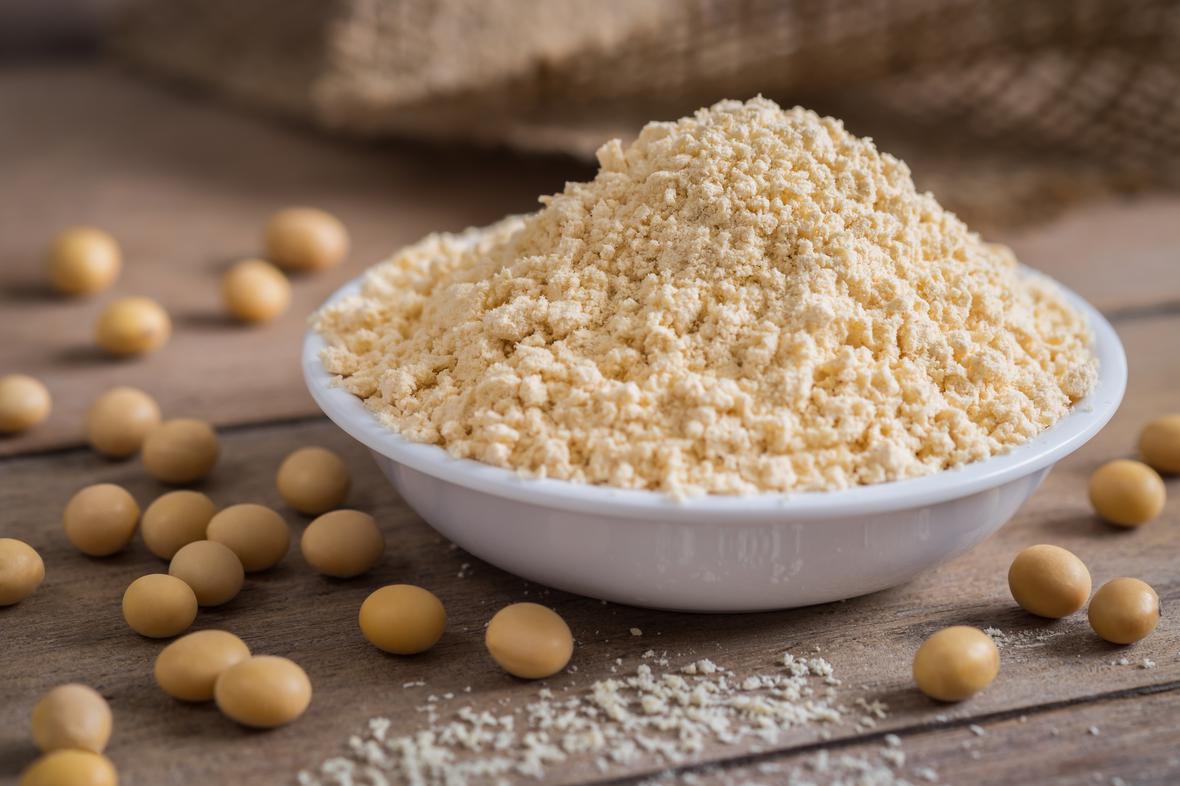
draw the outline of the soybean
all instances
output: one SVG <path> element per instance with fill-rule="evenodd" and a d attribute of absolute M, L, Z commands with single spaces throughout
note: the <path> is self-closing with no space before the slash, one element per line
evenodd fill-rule
<path fill-rule="evenodd" d="M 83 684 L 70 683 L 58 686 L 46 693 L 33 708 L 31 722 L 33 739 L 40 750 L 47 753 L 63 749 L 80 749 L 99 754 L 105 749 L 110 739 L 112 727 L 112 714 L 106 701 L 97 691 Z"/>
<path fill-rule="evenodd" d="M 269 321 L 280 315 L 288 308 L 291 298 L 291 287 L 285 275 L 273 265 L 263 260 L 251 259 L 239 262 L 226 272 L 222 280 L 222 299 L 228 311 L 238 320 L 248 323 L 257 323 Z"/>
<path fill-rule="evenodd" d="M 287 504 L 299 512 L 308 515 L 319 515 L 340 507 L 347 497 L 351 481 L 347 466 L 337 454 L 322 447 L 308 446 L 297 450 L 288 455 L 281 464 L 276 477 L 276 483 L 281 496 Z"/>
<path fill-rule="evenodd" d="M 96 452 L 112 458 L 123 458 L 133 455 L 141 449 L 147 433 L 161 422 L 161 411 L 155 400 L 145 392 L 136 388 L 121 386 L 107 391 L 92 404 L 86 415 L 86 431 L 88 440 Z"/>
<path fill-rule="evenodd" d="M 983 690 L 994 680 L 998 673 L 1000 664 L 998 649 L 992 639 L 984 632 L 970 626 L 953 626 L 939 631 L 929 637 L 916 652 L 912 667 L 913 677 L 919 689 L 932 698 L 947 702 L 961 701 Z"/>
<path fill-rule="evenodd" d="M 553 675 L 565 667 L 573 654 L 573 639 L 569 627 L 559 614 L 544 606 L 533 603 L 516 603 L 501 609 L 490 621 L 486 629 L 485 644 L 493 659 L 508 673 L 526 679 L 539 679 Z"/>
<path fill-rule="evenodd" d="M 1162 479 L 1152 468 L 1138 461 L 1119 459 L 1104 464 L 1091 477 L 1089 484 L 1089 496 L 1096 513 L 1110 523 L 1122 527 L 1137 527 L 1157 517 L 1165 504 L 1166 492 Z"/>
<path fill-rule="evenodd" d="M 222 672 L 215 682 L 214 695 L 217 706 L 225 715 L 243 725 L 258 728 L 273 728 L 293 721 L 305 712 L 311 701 L 312 687 L 305 671 L 290 659 L 273 656 L 254 656 L 241 661 Z"/>
<path fill-rule="evenodd" d="M 193 542 L 205 539 L 207 525 L 217 511 L 215 504 L 203 493 L 183 489 L 165 493 L 152 502 L 143 513 L 141 528 L 145 544 L 154 555 L 169 561 L 181 547 Z"/>
<path fill-rule="evenodd" d="M 244 571 L 240 560 L 232 550 L 220 543 L 208 540 L 201 540 L 185 545 L 176 552 L 169 565 L 169 573 L 187 583 L 192 589 L 200 606 L 216 606 L 228 602 L 240 592 L 244 582 Z"/>
<path fill-rule="evenodd" d="M 429 649 L 441 638 L 446 625 L 446 614 L 442 603 L 432 592 L 413 585 L 397 584 L 380 588 L 369 595 L 361 606 L 358 622 L 365 638 L 381 650 L 400 655 L 416 654 Z"/>
<path fill-rule="evenodd" d="M 63 521 L 67 537 L 74 546 L 87 555 L 99 557 L 113 554 L 124 548 L 130 540 L 136 528 L 140 514 L 139 506 L 129 492 L 116 484 L 104 483 L 89 486 L 76 493 L 70 500 L 64 512 Z"/>
<path fill-rule="evenodd" d="M 195 419 L 182 418 L 165 421 L 147 432 L 143 445 L 143 463 L 149 474 L 163 482 L 173 484 L 186 484 L 196 482 L 209 474 L 216 464 L 219 454 L 219 445 L 216 434 L 209 424 Z"/>
<path fill-rule="evenodd" d="M 197 598 L 192 588 L 180 578 L 166 574 L 150 574 L 138 578 L 129 585 L 123 596 L 122 607 L 124 619 L 135 632 L 150 638 L 166 638 L 175 636 L 187 629 L 194 622 L 198 609 Z"/>
<path fill-rule="evenodd" d="M 1058 546 L 1043 544 L 1029 547 L 1019 553 L 1010 566 L 1008 577 L 1010 590 L 1018 605 L 1033 614 L 1050 619 L 1058 619 L 1072 614 L 1084 606 L 1089 597 L 1091 588 L 1091 576 L 1084 563 L 1072 553 Z"/>
<path fill-rule="evenodd" d="M 301 539 L 301 551 L 306 561 L 321 574 L 338 578 L 350 578 L 364 573 L 378 564 L 384 552 L 385 541 L 373 517 L 360 511 L 350 510 L 337 510 L 318 517 L 305 529 Z"/>
<path fill-rule="evenodd" d="M 1169 474 L 1180 474 L 1180 414 L 1171 414 L 1154 419 L 1145 426 L 1140 435 L 1139 450 L 1145 462 L 1159 472 Z"/>
<path fill-rule="evenodd" d="M 258 504 L 246 503 L 227 507 L 213 516 L 207 525 L 206 538 L 229 547 L 238 557 L 245 571 L 250 572 L 265 570 L 274 566 L 286 555 L 290 542 L 289 530 L 283 518 L 274 510 Z"/>
<path fill-rule="evenodd" d="M 115 356 L 128 356 L 148 353 L 161 347 L 170 339 L 172 327 L 168 313 L 155 301 L 146 297 L 123 297 L 112 302 L 101 312 L 95 328 L 96 340 L 100 347 Z"/>
<path fill-rule="evenodd" d="M 1106 641 L 1116 644 L 1131 644 L 1144 638 L 1154 630 L 1160 618 L 1159 601 L 1158 595 L 1152 587 L 1139 579 L 1123 577 L 1113 579 L 1105 584 L 1093 595 L 1088 611 L 1088 619 L 1094 632 Z"/>
<path fill-rule="evenodd" d="M 75 226 L 63 230 L 55 236 L 47 252 L 47 264 L 49 281 L 57 291 L 71 295 L 88 295 L 100 292 L 110 287 L 118 277 L 122 267 L 122 255 L 118 244 L 110 234 L 98 228 L 86 226 Z"/>
<path fill-rule="evenodd" d="M 52 408 L 51 396 L 45 385 L 35 378 L 24 374 L 8 374 L 0 378 L 0 433 L 12 434 L 22 432 L 38 424 L 47 418 Z"/>
<path fill-rule="evenodd" d="M 34 761 L 21 775 L 19 786 L 116 786 L 118 779 L 116 770 L 111 761 L 101 754 L 83 750 L 61 749 L 42 756 Z"/>
<path fill-rule="evenodd" d="M 190 633 L 169 644 L 157 656 L 154 666 L 154 678 L 163 691 L 174 698 L 191 702 L 211 701 L 214 696 L 214 686 L 219 676 L 230 667 L 250 657 L 250 649 L 239 637 L 227 631 L 211 629 Z"/>
<path fill-rule="evenodd" d="M 31 595 L 43 581 L 45 573 L 44 564 L 37 551 L 21 540 L 10 538 L 0 538 L 0 606 L 8 606 L 17 603 Z"/>
<path fill-rule="evenodd" d="M 266 228 L 265 243 L 267 258 L 276 265 L 289 270 L 302 271 L 322 270 L 338 265 L 345 257 L 349 248 L 349 237 L 344 225 L 334 216 L 322 210 L 308 207 L 291 207 L 275 213 L 270 219 Z"/>

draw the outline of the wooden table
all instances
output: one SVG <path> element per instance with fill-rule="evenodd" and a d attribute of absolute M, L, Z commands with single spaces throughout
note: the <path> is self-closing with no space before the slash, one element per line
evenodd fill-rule
<path fill-rule="evenodd" d="M 355 148 L 186 98 L 103 68 L 45 65 L 0 71 L 0 372 L 23 371 L 45 379 L 55 398 L 53 418 L 29 434 L 0 441 L 0 535 L 23 538 L 39 550 L 47 564 L 47 580 L 31 599 L 0 611 L 0 781 L 9 784 L 36 753 L 28 734 L 27 715 L 39 695 L 61 681 L 86 681 L 110 699 L 116 728 L 109 753 L 128 784 L 292 784 L 296 773 L 340 752 L 369 716 L 387 715 L 411 730 L 428 695 L 464 692 L 476 706 L 498 707 L 538 691 L 496 669 L 482 649 L 482 625 L 503 603 L 538 598 L 563 613 L 577 637 L 576 670 L 548 681 L 553 691 L 582 689 L 592 681 L 635 668 L 644 650 L 666 651 L 674 668 L 704 656 L 741 674 L 764 671 L 783 650 L 824 655 L 835 667 L 841 704 L 883 701 L 889 712 L 871 728 L 855 722 L 794 730 L 770 747 L 710 745 L 703 759 L 680 768 L 710 783 L 784 779 L 757 769 L 802 767 L 822 749 L 851 754 L 876 752 L 887 734 L 899 735 L 908 760 L 899 772 L 912 780 L 930 767 L 953 784 L 1180 784 L 1180 572 L 1180 484 L 1160 520 L 1135 532 L 1117 531 L 1094 520 L 1085 501 L 1086 476 L 1100 461 L 1131 453 L 1137 428 L 1151 415 L 1180 409 L 1180 198 L 1159 197 L 1087 207 L 1048 225 L 1006 236 L 1023 257 L 1077 289 L 1111 316 L 1128 350 L 1131 372 L 1127 400 L 1111 426 L 1056 470 L 1028 505 L 994 539 L 903 587 L 846 602 L 779 613 L 701 617 L 615 606 L 533 586 L 450 547 L 404 506 L 360 448 L 318 415 L 301 384 L 296 358 L 304 317 L 326 294 L 395 247 L 433 229 L 453 229 L 531 208 L 535 196 L 588 173 L 574 163 L 411 147 Z M 199 614 L 197 625 L 238 631 L 256 652 L 291 656 L 306 668 L 317 691 L 309 713 L 292 726 L 266 733 L 246 733 L 207 706 L 179 706 L 154 687 L 150 667 L 162 644 L 132 634 L 120 618 L 119 598 L 132 578 L 165 569 L 139 542 L 110 559 L 88 559 L 69 547 L 60 528 L 61 509 L 74 490 L 100 480 L 124 484 L 144 505 L 164 490 L 135 461 L 108 463 L 81 446 L 80 417 L 97 392 L 116 383 L 140 385 L 157 396 L 167 415 L 205 417 L 220 425 L 224 459 L 203 487 L 220 505 L 252 500 L 282 509 L 296 533 L 306 521 L 281 507 L 272 477 L 282 457 L 299 445 L 322 444 L 346 456 L 356 479 L 350 504 L 376 515 L 390 543 L 387 559 L 372 574 L 350 581 L 329 581 L 312 574 L 296 552 L 270 573 L 252 576 L 236 601 Z M 258 252 L 259 231 L 269 211 L 289 203 L 318 204 L 342 216 L 353 232 L 356 250 L 342 270 L 296 280 L 294 308 L 272 325 L 248 330 L 225 321 L 217 305 L 217 276 L 229 260 Z M 1006 567 L 1017 550 L 1040 541 L 1062 544 L 1087 561 L 1097 584 L 1118 575 L 1140 576 L 1158 590 L 1166 613 L 1156 633 L 1131 649 L 1109 646 L 1090 634 L 1082 615 L 1053 624 L 1021 614 L 1006 592 Z M 959 622 L 1005 631 L 1001 675 L 988 691 L 963 705 L 935 705 L 914 690 L 908 673 L 913 650 L 934 629 Z M 399 580 L 436 590 L 451 615 L 448 631 L 436 649 L 414 659 L 385 656 L 361 640 L 355 621 L 358 604 L 371 589 Z M 60 301 L 43 291 L 39 254 L 53 230 L 74 221 L 106 226 L 123 242 L 128 266 L 116 289 L 90 301 Z M 104 301 L 128 292 L 154 295 L 175 315 L 176 335 L 164 351 L 141 360 L 112 362 L 92 350 L 90 325 Z M 555 783 L 637 780 L 668 766 L 649 758 L 605 773 L 577 759 L 549 773 Z"/>

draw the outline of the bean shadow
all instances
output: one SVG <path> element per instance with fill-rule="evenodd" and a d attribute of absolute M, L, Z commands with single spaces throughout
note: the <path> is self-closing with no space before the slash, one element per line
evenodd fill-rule
<path fill-rule="evenodd" d="M 14 738 L 0 739 L 0 772 L 14 774 L 22 771 L 37 758 L 39 752 L 32 742 Z"/>
<path fill-rule="evenodd" d="M 204 310 L 180 312 L 173 315 L 173 321 L 177 326 L 205 330 L 214 330 L 221 331 L 240 330 L 244 325 L 222 311 L 213 311 Z"/>
<path fill-rule="evenodd" d="M 1136 527 L 1120 527 L 1109 524 L 1094 514 L 1083 514 L 1079 513 L 1061 516 L 1045 516 L 1039 523 L 1039 529 L 1064 537 L 1074 537 L 1083 536 L 1109 539 L 1130 537 L 1136 531 Z"/>
<path fill-rule="evenodd" d="M 0 300 L 16 303 L 42 304 L 62 301 L 66 298 L 52 289 L 47 283 L 39 281 L 16 280 L 0 283 Z"/>
<path fill-rule="evenodd" d="M 60 363 L 76 367 L 92 367 L 111 364 L 124 364 L 129 365 L 137 360 L 135 356 L 118 357 L 105 352 L 95 344 L 79 344 L 64 348 L 54 354 L 54 360 Z"/>

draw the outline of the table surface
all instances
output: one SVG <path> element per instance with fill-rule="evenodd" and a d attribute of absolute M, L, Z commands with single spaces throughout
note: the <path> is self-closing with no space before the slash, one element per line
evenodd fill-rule
<path fill-rule="evenodd" d="M 0 372 L 21 371 L 44 378 L 55 398 L 51 420 L 25 435 L 0 441 L 0 535 L 25 539 L 44 556 L 48 576 L 36 595 L 0 612 L 0 783 L 10 783 L 34 756 L 27 716 L 38 695 L 61 681 L 86 681 L 109 699 L 116 719 L 110 753 L 124 784 L 292 784 L 296 773 L 340 752 L 370 716 L 387 715 L 409 731 L 429 696 L 457 693 L 476 707 L 497 708 L 538 691 L 498 670 L 483 651 L 482 626 L 496 609 L 509 602 L 540 598 L 568 619 L 577 641 L 576 668 L 546 682 L 553 691 L 579 691 L 595 680 L 634 670 L 648 648 L 667 655 L 672 669 L 705 656 L 740 675 L 765 671 L 783 650 L 828 658 L 840 679 L 838 701 L 849 709 L 879 700 L 889 707 L 883 718 L 792 730 L 772 745 L 713 745 L 677 771 L 710 783 L 741 782 L 770 767 L 803 768 L 823 750 L 872 755 L 890 732 L 899 736 L 908 759 L 898 774 L 913 780 L 930 768 L 953 784 L 1180 783 L 1180 623 L 1180 580 L 1174 557 L 1180 542 L 1180 484 L 1161 519 L 1136 531 L 1116 531 L 1093 518 L 1086 502 L 1086 477 L 1102 460 L 1132 454 L 1137 427 L 1154 415 L 1180 409 L 1180 198 L 1159 196 L 1079 208 L 1052 223 L 1003 235 L 1025 261 L 1049 272 L 1087 297 L 1111 318 L 1129 352 L 1130 378 L 1126 401 L 1110 427 L 1058 468 L 1012 521 L 982 546 L 904 586 L 847 602 L 776 613 L 701 617 L 611 605 L 534 586 L 450 547 L 396 497 L 363 450 L 319 416 L 301 383 L 296 357 L 305 316 L 325 295 L 394 248 L 434 229 L 456 229 L 533 208 L 535 197 L 588 174 L 575 162 L 436 150 L 420 146 L 351 147 L 145 83 L 113 70 L 77 65 L 38 65 L 0 71 L 0 337 Z M 81 415 L 98 391 L 118 383 L 141 386 L 157 397 L 167 415 L 206 417 L 220 426 L 224 459 L 202 487 L 220 506 L 251 500 L 282 509 L 296 534 L 307 522 L 281 506 L 272 477 L 283 456 L 300 445 L 321 444 L 345 455 L 356 481 L 348 504 L 375 514 L 389 542 L 387 558 L 373 573 L 347 582 L 314 576 L 295 550 L 276 570 L 253 576 L 231 604 L 199 613 L 196 628 L 224 627 L 242 634 L 255 652 L 290 656 L 305 667 L 316 689 L 311 710 L 296 724 L 267 733 L 245 733 L 208 706 L 180 706 L 154 687 L 150 666 L 162 643 L 135 636 L 120 619 L 119 598 L 132 578 L 166 568 L 139 543 L 108 559 L 88 559 L 67 546 L 60 514 L 72 492 L 95 481 L 124 484 L 144 506 L 164 489 L 145 475 L 137 460 L 109 463 L 81 445 Z M 1154 635 L 1132 648 L 1113 647 L 1091 635 L 1082 614 L 1053 624 L 1020 613 L 1006 592 L 1006 566 L 1017 550 L 1040 541 L 1064 545 L 1090 565 L 1096 585 L 1116 575 L 1139 576 L 1157 588 L 1166 613 Z M 343 268 L 295 280 L 293 309 L 271 325 L 242 329 L 220 315 L 217 278 L 229 261 L 258 252 L 260 228 L 271 210 L 290 203 L 318 204 L 343 217 L 356 246 Z M 934 629 L 960 623 L 1004 630 L 1001 675 L 989 690 L 962 705 L 935 705 L 912 688 L 911 653 Z M 354 621 L 359 603 L 374 587 L 393 582 L 417 583 L 434 589 L 449 609 L 449 630 L 436 648 L 412 659 L 384 655 L 362 641 Z M 42 286 L 41 253 L 48 237 L 62 225 L 85 222 L 110 228 L 126 249 L 126 271 L 115 288 L 91 300 L 57 300 Z M 92 349 L 91 324 L 103 302 L 131 293 L 155 296 L 174 314 L 176 334 L 165 350 L 142 359 L 112 362 Z M 669 766 L 652 755 L 604 773 L 578 758 L 549 773 L 552 782 L 636 781 Z"/>

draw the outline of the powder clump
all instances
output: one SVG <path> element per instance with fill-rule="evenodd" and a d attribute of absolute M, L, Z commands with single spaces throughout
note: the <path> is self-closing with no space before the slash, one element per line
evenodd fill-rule
<path fill-rule="evenodd" d="M 930 195 L 916 191 L 906 164 L 847 132 L 839 121 L 760 99 L 723 102 L 676 122 L 650 123 L 629 147 L 613 140 L 599 149 L 599 175 L 542 200 L 542 210 L 459 235 L 431 235 L 370 270 L 360 293 L 336 302 L 317 314 L 315 327 L 328 341 L 323 363 L 388 426 L 410 440 L 441 445 L 451 453 L 530 474 L 684 495 L 828 490 L 924 475 L 985 458 L 1024 442 L 1059 419 L 1092 388 L 1097 374 L 1087 325 L 1048 281 L 1020 269 L 1009 249 L 984 242 Z"/>

